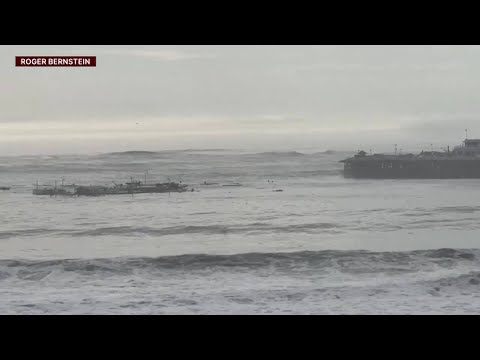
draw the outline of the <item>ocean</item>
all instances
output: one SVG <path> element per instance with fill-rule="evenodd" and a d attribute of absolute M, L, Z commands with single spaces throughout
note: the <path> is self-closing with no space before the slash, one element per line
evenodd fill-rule
<path fill-rule="evenodd" d="M 339 161 L 352 154 L 341 152 L 259 152 L 243 150 L 212 149 L 150 152 L 129 152 L 89 155 L 32 156 L 0 157 L 0 186 L 11 186 L 10 191 L 0 191 L 0 314 L 477 314 L 480 310 L 480 204 L 476 195 L 480 190 L 480 180 L 360 180 L 343 178 Z M 195 189 L 191 193 L 142 194 L 95 197 L 53 197 L 32 195 L 34 184 L 68 183 L 105 185 L 143 179 L 147 170 L 147 182 L 181 181 Z"/>

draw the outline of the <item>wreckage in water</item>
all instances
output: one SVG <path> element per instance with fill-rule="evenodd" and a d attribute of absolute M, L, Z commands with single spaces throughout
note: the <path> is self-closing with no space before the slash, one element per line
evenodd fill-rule
<path fill-rule="evenodd" d="M 116 184 L 112 187 L 102 186 L 77 186 L 76 189 L 75 194 L 79 196 L 91 196 L 114 195 L 130 194 L 153 193 L 187 192 L 188 185 L 174 182 L 151 184 L 146 184 L 139 182 L 130 182 L 125 184 Z"/>
<path fill-rule="evenodd" d="M 72 196 L 75 194 L 75 190 L 76 186 L 72 184 L 73 185 L 65 185 L 63 179 L 61 185 L 57 185 L 57 180 L 54 185 L 39 185 L 38 182 L 35 185 L 34 183 L 35 187 L 32 192 L 34 195 L 38 195 L 61 196 Z"/>
<path fill-rule="evenodd" d="M 47 185 L 39 186 L 38 183 L 33 191 L 33 195 L 65 196 L 93 196 L 116 195 L 132 194 L 151 193 L 183 192 L 188 191 L 188 186 L 181 183 L 172 182 L 153 184 L 146 184 L 139 181 L 133 181 L 123 184 L 115 184 L 112 186 L 98 186 L 90 185 L 86 186 L 78 185 L 58 185 L 51 186 Z"/>
<path fill-rule="evenodd" d="M 360 151 L 356 156 L 340 161 L 344 163 L 344 176 L 347 178 L 370 178 L 393 179 L 450 179 L 473 178 L 480 178 L 480 139 L 466 139 L 461 146 L 457 146 L 451 152 L 449 148 L 443 152 L 437 152 L 433 151 L 420 153 L 416 155 L 412 154 L 397 154 L 393 155 L 377 154 L 369 155 L 364 151 Z"/>

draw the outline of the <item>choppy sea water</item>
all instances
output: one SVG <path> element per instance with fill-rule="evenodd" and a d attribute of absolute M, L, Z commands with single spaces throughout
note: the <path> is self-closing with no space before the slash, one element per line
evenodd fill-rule
<path fill-rule="evenodd" d="M 0 157 L 0 186 L 11 186 L 11 191 L 0 191 L 0 313 L 5 314 L 435 314 L 479 313 L 480 308 L 480 204 L 476 195 L 480 190 L 480 180 L 359 180 L 342 178 L 339 160 L 351 154 L 340 153 L 256 152 L 223 150 L 199 151 L 179 151 L 118 153 L 87 156 Z M 129 181 L 131 177 L 142 181 L 146 169 L 148 182 L 160 182 L 169 179 L 192 185 L 195 192 L 69 198 L 31 195 L 33 184 L 38 180 L 40 184 L 57 182 L 105 185 Z M 221 186 L 239 182 L 241 187 Z M 206 181 L 217 185 L 202 185 Z"/>

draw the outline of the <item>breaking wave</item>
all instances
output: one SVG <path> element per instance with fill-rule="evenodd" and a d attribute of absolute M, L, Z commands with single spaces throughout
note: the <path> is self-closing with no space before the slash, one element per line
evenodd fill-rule
<path fill-rule="evenodd" d="M 227 149 L 186 149 L 182 150 L 172 150 L 152 151 L 138 150 L 118 152 L 114 152 L 102 154 L 101 155 L 107 156 L 111 155 L 112 156 L 132 156 L 155 155 L 165 154 L 188 153 L 194 153 L 215 152 L 219 152 L 232 151 Z"/>
<path fill-rule="evenodd" d="M 318 232 L 318 230 L 326 230 L 339 228 L 339 225 L 328 223 L 321 223 L 299 224 L 282 226 L 278 226 L 265 223 L 253 223 L 244 225 L 205 225 L 175 226 L 162 228 L 140 227 L 133 227 L 127 226 L 117 227 L 99 228 L 92 230 L 71 232 L 73 236 L 94 236 L 117 235 L 140 235 L 138 234 L 154 236 L 190 234 L 202 234 L 206 235 L 223 234 L 233 234 L 253 232 L 280 232 L 278 233 L 286 232 L 290 233 L 295 232 Z"/>
<path fill-rule="evenodd" d="M 257 153 L 254 155 L 267 156 L 282 157 L 301 156 L 305 156 L 305 154 L 300 152 L 294 151 L 290 151 L 288 152 L 265 152 Z"/>
<path fill-rule="evenodd" d="M 246 234 L 250 233 L 254 234 L 263 233 L 319 233 L 319 231 L 340 231 L 340 225 L 329 223 L 316 223 L 296 224 L 280 226 L 266 223 L 257 222 L 255 223 L 240 225 L 205 225 L 173 226 L 161 228 L 128 226 L 108 227 L 104 227 L 88 230 L 66 229 L 29 229 L 12 231 L 0 232 L 0 239 L 6 239 L 16 237 L 47 235 L 57 235 L 78 237 L 89 236 L 87 237 L 120 235 L 123 236 L 160 236 L 190 234 L 215 235 L 222 234 Z"/>
<path fill-rule="evenodd" d="M 476 217 L 464 217 L 456 219 L 442 218 L 431 218 L 432 213 L 423 214 L 409 213 L 402 213 L 402 210 L 390 210 L 391 213 L 397 213 L 399 217 L 406 220 L 395 222 L 368 222 L 360 223 L 355 221 L 333 222 L 315 222 L 291 224 L 277 224 L 268 222 L 276 217 L 264 216 L 256 218 L 260 221 L 243 224 L 237 224 L 183 225 L 161 227 L 141 226 L 106 226 L 87 229 L 77 228 L 40 228 L 4 231 L 0 231 L 0 240 L 18 237 L 52 236 L 89 237 L 113 236 L 132 237 L 144 236 L 157 237 L 183 235 L 199 235 L 203 236 L 216 235 L 237 235 L 254 236 L 264 234 L 305 234 L 314 235 L 346 233 L 350 231 L 357 231 L 368 232 L 372 231 L 383 232 L 397 231 L 403 229 L 429 229 L 436 228 L 472 230 L 480 228 Z M 296 213 L 289 213 L 288 218 L 304 216 Z M 203 212 L 192 215 L 216 214 L 214 212 Z M 359 212 L 353 211 L 351 216 L 357 216 Z M 90 223 L 82 223 L 76 225 L 94 225 Z M 373 209 L 369 212 L 381 211 L 381 209 Z M 98 223 L 98 225 L 107 223 Z"/>
<path fill-rule="evenodd" d="M 402 252 L 335 251 L 331 250 L 282 253 L 251 253 L 227 255 L 217 255 L 197 254 L 173 256 L 127 258 L 95 259 L 68 259 L 43 261 L 23 260 L 0 260 L 0 281 L 13 277 L 23 280 L 37 280 L 45 278 L 51 274 L 68 273 L 75 273 L 81 275 L 90 275 L 99 274 L 115 276 L 128 275 L 138 271 L 149 272 L 171 270 L 188 271 L 213 269 L 217 271 L 256 270 L 265 268 L 279 272 L 300 273 L 307 271 L 325 271 L 332 270 L 350 274 L 401 274 L 441 268 L 451 269 L 462 264 L 475 265 L 480 265 L 480 250 L 441 249 L 433 250 Z M 447 278 L 440 278 L 433 281 L 444 286 L 457 282 L 475 284 L 480 284 L 480 271 Z"/>

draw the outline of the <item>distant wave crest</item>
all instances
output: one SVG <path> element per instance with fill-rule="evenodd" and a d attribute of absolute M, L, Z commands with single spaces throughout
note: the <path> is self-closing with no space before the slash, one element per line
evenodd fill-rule
<path fill-rule="evenodd" d="M 254 155 L 267 156 L 283 157 L 300 156 L 305 156 L 305 154 L 300 152 L 294 151 L 287 151 L 285 152 L 265 152 L 257 153 Z"/>
<path fill-rule="evenodd" d="M 148 151 L 126 151 L 124 152 L 114 152 L 106 154 L 107 155 L 113 155 L 117 156 L 122 155 L 128 156 L 143 155 L 151 155 L 158 154 L 158 152 Z"/>
<path fill-rule="evenodd" d="M 138 235 L 159 236 L 170 235 L 193 234 L 213 235 L 218 234 L 236 234 L 254 232 L 254 233 L 263 232 L 286 232 L 290 233 L 295 232 L 317 232 L 320 230 L 327 230 L 339 228 L 339 225 L 331 223 L 318 223 L 296 224 L 280 226 L 257 222 L 243 225 L 198 225 L 174 226 L 162 228 L 140 227 L 134 227 L 128 226 L 101 228 L 83 231 L 75 231 L 70 234 L 73 236 L 95 236 L 118 235 Z"/>

